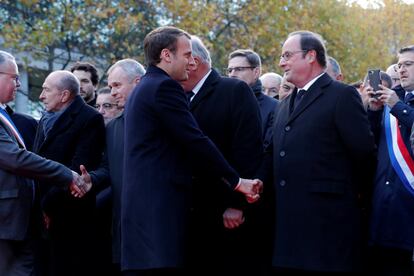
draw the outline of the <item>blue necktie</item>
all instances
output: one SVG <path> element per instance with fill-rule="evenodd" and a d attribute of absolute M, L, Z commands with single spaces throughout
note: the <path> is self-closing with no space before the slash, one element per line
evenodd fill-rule
<path fill-rule="evenodd" d="M 296 109 L 298 105 L 299 105 L 302 100 L 304 95 L 305 95 L 306 90 L 302 89 L 298 90 L 294 100 L 294 109 Z"/>
<path fill-rule="evenodd" d="M 191 102 L 191 98 L 196 94 L 192 91 L 187 91 L 186 94 L 187 100 L 189 104 Z"/>

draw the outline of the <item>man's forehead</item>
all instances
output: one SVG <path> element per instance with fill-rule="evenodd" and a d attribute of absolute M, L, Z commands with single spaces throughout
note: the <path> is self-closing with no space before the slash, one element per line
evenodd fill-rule
<path fill-rule="evenodd" d="M 73 73 L 76 77 L 80 79 L 82 78 L 82 79 L 86 78 L 90 80 L 91 78 L 91 73 L 83 70 L 75 70 Z"/>
<path fill-rule="evenodd" d="M 412 60 L 414 61 L 414 52 L 408 51 L 409 52 L 405 52 L 398 55 L 398 59 L 399 61 Z"/>
<path fill-rule="evenodd" d="M 110 102 L 115 101 L 115 98 L 109 93 L 107 94 L 99 94 L 97 97 L 97 102 Z"/>
<path fill-rule="evenodd" d="M 298 46 L 300 46 L 300 39 L 299 35 L 295 35 L 288 37 L 284 43 L 283 46 L 283 48 L 292 48 Z"/>
<path fill-rule="evenodd" d="M 231 64 L 235 66 L 250 66 L 250 65 L 246 57 L 242 56 L 238 56 L 234 57 L 229 60 L 229 64 Z"/>

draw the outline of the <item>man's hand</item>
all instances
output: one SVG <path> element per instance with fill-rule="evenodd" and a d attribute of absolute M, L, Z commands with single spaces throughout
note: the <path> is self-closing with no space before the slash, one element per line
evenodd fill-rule
<path fill-rule="evenodd" d="M 263 183 L 261 180 L 257 179 L 252 180 L 246 179 L 241 178 L 240 185 L 235 189 L 238 191 L 244 194 L 246 198 L 246 199 L 249 203 L 253 203 L 259 200 L 260 199 L 260 195 L 258 195 L 262 192 L 263 188 Z"/>
<path fill-rule="evenodd" d="M 82 190 L 86 193 L 90 191 L 92 187 L 92 183 L 91 178 L 89 174 L 84 165 L 80 165 L 80 170 L 82 174 L 81 177 L 83 185 L 82 186 Z"/>
<path fill-rule="evenodd" d="M 72 171 L 73 178 L 72 181 L 69 186 L 71 193 L 74 197 L 79 198 L 83 197 L 85 193 L 82 189 L 83 181 L 81 177 L 76 172 Z"/>
<path fill-rule="evenodd" d="M 375 111 L 381 110 L 383 107 L 383 102 L 379 99 L 380 91 L 375 92 L 371 86 L 367 85 L 362 88 L 362 92 L 361 95 L 364 106 L 367 104 L 365 103 L 367 103 L 370 110 Z M 378 98 L 375 96 L 378 95 Z"/>
<path fill-rule="evenodd" d="M 381 96 L 379 98 L 380 101 L 385 105 L 385 104 L 389 106 L 391 108 L 393 108 L 396 103 L 400 100 L 398 96 L 395 91 L 386 87 L 382 85 L 380 85 L 378 86 L 382 89 L 376 92 L 381 94 Z"/>
<path fill-rule="evenodd" d="M 231 208 L 227 208 L 223 214 L 223 223 L 226 229 L 233 229 L 238 227 L 242 224 L 243 224 L 245 219 L 243 215 L 243 211 L 238 209 Z"/>

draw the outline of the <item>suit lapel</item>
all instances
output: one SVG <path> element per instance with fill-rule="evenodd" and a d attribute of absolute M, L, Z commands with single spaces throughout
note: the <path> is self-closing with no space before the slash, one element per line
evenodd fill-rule
<path fill-rule="evenodd" d="M 219 81 L 220 77 L 220 76 L 213 68 L 210 74 L 205 81 L 201 88 L 190 103 L 190 109 L 191 111 L 195 109 L 199 103 L 211 93 L 214 91 L 215 84 Z"/>
<path fill-rule="evenodd" d="M 294 111 L 290 114 L 288 121 L 288 123 L 289 123 L 295 119 L 302 113 L 315 101 L 321 96 L 323 95 L 324 91 L 324 89 L 332 80 L 326 73 L 320 77 L 310 88 L 309 90 L 304 93 L 306 93 L 300 103 L 297 107 L 296 109 L 293 110 L 293 101 L 293 96 L 291 97 L 289 105 L 289 110 L 292 110 Z M 294 91 L 294 92 L 296 96 L 297 90 Z"/>

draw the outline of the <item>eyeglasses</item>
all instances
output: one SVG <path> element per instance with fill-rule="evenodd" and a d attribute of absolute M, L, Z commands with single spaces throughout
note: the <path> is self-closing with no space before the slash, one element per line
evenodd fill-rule
<path fill-rule="evenodd" d="M 257 67 L 251 66 L 241 66 L 243 67 L 239 67 L 227 68 L 225 69 L 228 75 L 229 74 L 233 72 L 233 71 L 236 72 L 241 72 L 246 70 L 247 69 L 253 69 Z"/>
<path fill-rule="evenodd" d="M 299 53 L 307 52 L 310 50 L 299 50 L 297 51 L 288 51 L 284 53 L 280 56 L 280 60 L 288 61 L 289 60 L 296 54 Z"/>
<path fill-rule="evenodd" d="M 403 67 L 407 68 L 413 65 L 414 63 L 414 61 L 405 61 L 401 63 L 398 63 L 397 65 L 398 69 L 401 69 Z"/>
<path fill-rule="evenodd" d="M 117 104 L 105 103 L 101 104 L 103 105 L 95 104 L 94 106 L 98 111 L 101 107 L 105 110 L 108 110 L 114 108 L 112 107 L 117 107 Z"/>
<path fill-rule="evenodd" d="M 5 72 L 1 72 L 0 70 L 0 74 L 3 74 L 12 76 L 13 78 L 16 83 L 19 82 L 20 78 L 18 74 L 16 74 Z"/>

